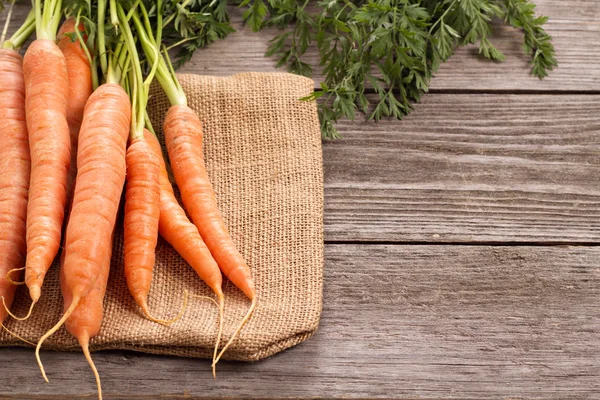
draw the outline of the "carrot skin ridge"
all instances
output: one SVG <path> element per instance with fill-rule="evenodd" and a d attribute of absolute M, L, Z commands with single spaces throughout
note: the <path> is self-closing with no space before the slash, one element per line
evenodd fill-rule
<path fill-rule="evenodd" d="M 4 299 L 7 306 L 0 308 L 0 324 L 5 321 L 14 298 L 16 287 L 10 274 L 13 269 L 24 269 L 26 254 L 26 227 L 27 203 L 30 174 L 30 160 L 29 143 L 25 112 L 25 88 L 22 57 L 16 50 L 0 49 L 0 139 L 3 143 L 0 147 L 0 294 Z M 20 274 L 14 274 L 14 279 L 19 279 Z"/>
<path fill-rule="evenodd" d="M 25 54 L 23 62 L 23 69 L 25 81 L 25 105 L 31 160 L 31 173 L 27 213 L 27 226 L 26 230 L 27 252 L 25 279 L 32 299 L 35 303 L 39 298 L 44 278 L 59 249 L 65 208 L 67 172 L 70 164 L 70 141 L 68 124 L 66 119 L 68 84 L 66 61 L 61 51 L 53 41 L 37 39 L 33 42 Z"/>

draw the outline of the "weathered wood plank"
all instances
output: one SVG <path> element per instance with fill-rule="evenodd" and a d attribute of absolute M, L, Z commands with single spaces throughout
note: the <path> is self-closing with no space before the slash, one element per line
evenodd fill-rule
<path fill-rule="evenodd" d="M 217 381 L 212 380 L 208 361 L 139 355 L 129 352 L 95 353 L 95 359 L 103 379 L 106 399 L 146 399 L 159 397 L 189 399 L 228 398 L 412 398 L 477 399 L 488 398 L 571 399 L 595 398 L 600 392 L 600 319 L 598 312 L 600 293 L 600 248 L 556 247 L 406 246 L 329 245 L 326 249 L 324 312 L 321 327 L 316 336 L 296 348 L 255 364 L 221 362 Z M 30 350 L 1 349 L 2 380 L 0 398 L 93 398 L 94 381 L 81 354 L 47 353 L 42 354 L 51 384 L 43 384 Z"/>
<path fill-rule="evenodd" d="M 477 55 L 477 49 L 473 46 L 460 49 L 457 53 L 447 64 L 443 65 L 432 83 L 432 90 L 492 90 L 515 91 L 531 90 L 540 91 L 600 91 L 600 24 L 600 7 L 596 0 L 579 0 L 566 2 L 559 0 L 536 0 L 539 14 L 551 16 L 546 28 L 553 37 L 560 65 L 558 69 L 542 82 L 529 75 L 529 58 L 521 51 L 522 33 L 498 22 L 493 42 L 506 56 L 506 63 L 496 63 L 485 60 Z M 276 34 L 275 30 L 254 33 L 242 24 L 241 11 L 233 9 L 232 14 L 233 23 L 238 31 L 225 40 L 220 41 L 201 51 L 180 71 L 212 75 L 228 75 L 239 72 L 258 71 L 276 71 L 274 60 L 263 57 L 269 41 Z M 22 21 L 28 10 L 28 5 L 19 5 L 15 14 L 15 22 Z M 312 51 L 307 58 L 316 66 L 316 52 Z M 11 28 L 16 29 L 16 22 Z M 316 81 L 321 78 L 317 74 Z"/>
<path fill-rule="evenodd" d="M 324 143 L 325 191 L 325 227 L 327 240 L 459 242 L 600 242 L 600 96 L 518 95 L 435 95 L 425 96 L 421 104 L 400 124 L 396 121 L 341 123 L 339 127 L 344 139 Z"/>

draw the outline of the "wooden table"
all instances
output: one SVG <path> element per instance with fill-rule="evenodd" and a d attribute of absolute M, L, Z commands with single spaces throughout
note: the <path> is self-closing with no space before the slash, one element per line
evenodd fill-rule
<path fill-rule="evenodd" d="M 513 29 L 499 26 L 494 41 L 508 58 L 503 64 L 481 60 L 473 47 L 461 49 L 435 76 L 433 89 L 404 121 L 340 123 L 344 139 L 324 144 L 326 260 L 324 309 L 320 330 L 312 339 L 286 352 L 254 364 L 221 362 L 218 381 L 212 380 L 208 361 L 146 355 L 122 351 L 96 353 L 95 359 L 102 376 L 106 399 L 311 398 L 453 398 L 457 399 L 510 398 L 600 398 L 600 80 L 600 4 L 595 0 L 537 0 L 539 12 L 551 17 L 547 27 L 553 37 L 561 66 L 542 82 L 528 75 L 528 59 L 520 51 L 522 36 Z M 95 384 L 81 353 L 47 353 L 43 355 L 51 383 L 43 383 L 30 349 L 0 349 L 0 399 L 95 398 Z M 275 71 L 273 60 L 262 57 L 272 33 L 251 34 L 235 16 L 239 32 L 196 55 L 183 72 L 224 75 L 245 71 Z"/>

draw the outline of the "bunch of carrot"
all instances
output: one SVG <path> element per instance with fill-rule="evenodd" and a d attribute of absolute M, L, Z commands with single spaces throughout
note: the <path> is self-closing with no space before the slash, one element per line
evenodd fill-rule
<path fill-rule="evenodd" d="M 234 245 L 219 210 L 203 158 L 201 122 L 195 112 L 187 106 L 187 99 L 176 77 L 162 38 L 163 20 L 161 0 L 154 4 L 155 21 L 144 2 L 126 3 L 116 0 L 89 2 L 81 8 L 63 6 L 62 0 L 35 0 L 33 12 L 9 40 L 4 41 L 10 19 L 11 4 L 0 44 L 0 265 L 0 324 L 9 316 L 21 320 L 28 318 L 42 294 L 44 278 L 61 247 L 60 281 L 64 302 L 64 315 L 37 343 L 36 354 L 43 376 L 47 380 L 39 355 L 42 343 L 63 325 L 79 342 L 96 376 L 100 399 L 102 395 L 99 376 L 89 353 L 89 340 L 100 332 L 112 252 L 112 239 L 123 190 L 125 194 L 124 215 L 124 271 L 131 294 L 144 316 L 154 322 L 169 325 L 183 316 L 187 302 L 187 292 L 180 312 L 175 319 L 165 320 L 152 315 L 147 301 L 152 279 L 158 234 L 170 243 L 214 292 L 219 306 L 220 320 L 213 358 L 213 375 L 218 361 L 251 316 L 258 302 L 250 269 Z M 180 190 L 185 211 L 179 204 L 169 179 L 161 147 L 153 132 L 146 111 L 150 82 L 157 80 L 165 91 L 171 104 L 163 126 L 167 151 L 175 180 Z M 230 339 L 220 351 L 224 306 L 222 273 L 251 300 L 250 309 Z M 29 313 L 21 318 L 10 312 L 16 287 L 21 284 L 27 285 L 31 299 Z M 35 29 L 36 37 L 22 58 L 18 51 Z"/>

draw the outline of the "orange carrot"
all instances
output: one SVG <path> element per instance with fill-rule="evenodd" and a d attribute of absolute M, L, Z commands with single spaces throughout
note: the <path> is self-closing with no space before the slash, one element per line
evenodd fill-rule
<path fill-rule="evenodd" d="M 18 268 L 25 264 L 26 248 L 25 235 L 27 208 L 27 201 L 30 171 L 30 159 L 27 128 L 25 120 L 25 89 L 22 65 L 22 58 L 17 51 L 8 49 L 0 49 L 0 140 L 2 144 L 0 148 L 0 295 L 5 306 L 0 308 L 0 323 L 4 322 L 15 294 L 16 286 L 7 279 L 10 270 Z M 11 280 L 18 280 L 17 274 L 12 274 Z"/>
<path fill-rule="evenodd" d="M 111 254 L 109 254 L 102 263 L 99 275 L 92 290 L 80 301 L 77 307 L 66 321 L 65 325 L 70 334 L 76 337 L 93 372 L 96 380 L 99 399 L 102 399 L 102 391 L 100 378 L 96 367 L 91 357 L 89 349 L 89 340 L 99 333 L 102 323 L 104 310 L 103 305 L 110 270 Z M 64 257 L 61 258 L 61 271 L 60 278 L 65 308 L 64 312 L 68 312 L 68 307 L 72 301 L 72 294 L 65 282 L 64 271 L 62 267 L 64 263 Z"/>
<path fill-rule="evenodd" d="M 77 160 L 77 145 L 79 132 L 83 116 L 85 105 L 93 90 L 92 83 L 92 73 L 89 61 L 86 53 L 77 39 L 73 39 L 72 35 L 75 31 L 75 21 L 72 17 L 65 20 L 60 29 L 57 36 L 59 40 L 58 45 L 65 58 L 67 67 L 69 84 L 68 88 L 67 107 L 67 120 L 70 132 L 71 148 L 71 162 L 67 177 L 67 210 L 72 200 L 73 188 L 77 171 L 76 158 Z M 79 24 L 78 30 L 83 33 L 85 29 L 83 24 Z"/>
<path fill-rule="evenodd" d="M 218 266 L 200 235 L 195 225 L 190 222 L 185 212 L 178 202 L 169 179 L 159 142 L 153 134 L 146 130 L 145 138 L 160 161 L 160 206 L 159 233 L 190 265 L 207 285 L 214 291 L 219 301 L 220 319 L 213 359 L 217 357 L 217 352 L 221 337 L 223 325 L 224 295 L 222 289 L 222 275 Z"/>
<path fill-rule="evenodd" d="M 67 68 L 64 56 L 56 44 L 52 40 L 36 39 L 26 51 L 23 63 L 26 99 L 26 113 L 31 159 L 31 174 L 27 214 L 27 226 L 26 230 L 27 252 L 25 280 L 32 300 L 32 307 L 39 299 L 44 278 L 59 249 L 65 207 L 67 174 L 70 163 L 70 144 L 69 129 L 66 117 L 68 90 Z"/>
<path fill-rule="evenodd" d="M 234 244 L 218 208 L 217 201 L 204 162 L 202 151 L 202 126 L 195 112 L 185 105 L 174 105 L 168 111 L 164 124 L 164 131 L 169 156 L 175 179 L 181 192 L 182 200 L 194 223 L 221 270 L 252 302 L 251 307 L 232 337 L 213 362 L 213 374 L 216 363 L 231 344 L 249 319 L 255 308 L 257 300 L 255 287 L 251 275 L 251 271 Z"/>
<path fill-rule="evenodd" d="M 39 354 L 42 343 L 60 328 L 74 311 L 84 297 L 90 293 L 102 271 L 105 261 L 111 253 L 112 247 L 111 235 L 113 231 L 126 173 L 125 155 L 131 117 L 131 106 L 128 94 L 117 84 L 103 84 L 91 95 L 86 105 L 80 134 L 77 159 L 78 171 L 71 215 L 66 229 L 63 290 L 72 300 L 60 321 L 39 340 L 36 350 L 36 357 L 45 380 L 47 379 Z"/>
<path fill-rule="evenodd" d="M 169 321 L 156 318 L 151 315 L 148 306 L 147 299 L 152 281 L 158 232 L 160 209 L 160 190 L 159 179 L 160 165 L 159 160 L 147 141 L 142 137 L 133 140 L 127 151 L 127 172 L 126 195 L 124 225 L 124 259 L 125 275 L 130 292 L 148 319 L 163 324 L 169 324 L 176 321 L 181 315 L 184 310 L 174 319 Z"/>
<path fill-rule="evenodd" d="M 187 105 L 187 99 L 171 65 L 166 50 L 164 57 L 155 50 L 160 47 L 160 35 L 155 39 L 153 33 L 145 28 L 151 25 L 143 1 L 139 6 L 141 13 L 134 10 L 130 14 L 140 38 L 140 43 L 150 63 L 158 66 L 156 72 L 158 80 L 171 104 L 164 123 L 164 131 L 169 155 L 175 179 L 179 187 L 185 207 L 216 262 L 221 270 L 251 301 L 251 306 L 233 335 L 213 362 L 213 376 L 218 361 L 250 318 L 257 305 L 257 296 L 250 269 L 235 246 L 219 211 L 215 195 L 206 170 L 202 153 L 202 126 L 197 116 Z M 158 18 L 159 33 L 162 19 Z"/>

